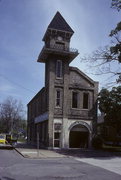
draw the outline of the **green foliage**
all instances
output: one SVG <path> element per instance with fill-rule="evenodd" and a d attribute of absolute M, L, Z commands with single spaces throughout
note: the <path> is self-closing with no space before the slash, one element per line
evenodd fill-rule
<path fill-rule="evenodd" d="M 121 31 L 121 22 L 119 22 L 116 27 L 115 29 L 110 32 L 109 36 L 111 36 L 111 37 L 117 34 L 118 34 L 119 31 Z"/>
<path fill-rule="evenodd" d="M 121 0 L 112 0 L 111 7 L 117 9 L 119 12 L 121 9 Z"/>
<path fill-rule="evenodd" d="M 119 32 L 120 34 L 121 28 L 121 22 L 119 22 L 114 30 L 112 30 L 109 36 L 112 37 L 113 37 L 117 40 L 115 44 L 115 45 L 110 47 L 110 50 L 112 57 L 113 60 L 114 58 L 118 60 L 120 64 L 121 62 L 121 42 L 119 38 L 118 37 Z"/>
<path fill-rule="evenodd" d="M 106 124 L 115 126 L 117 129 L 117 131 L 120 131 L 121 123 L 121 86 L 117 86 L 119 87 L 113 87 L 111 91 L 109 91 L 106 89 L 102 89 L 99 94 L 98 99 L 99 104 L 99 108 L 102 113 L 104 113 L 104 119 Z"/>
<path fill-rule="evenodd" d="M 103 138 L 102 140 L 101 136 L 95 135 L 92 139 L 92 146 L 96 149 L 101 149 L 103 145 Z"/>

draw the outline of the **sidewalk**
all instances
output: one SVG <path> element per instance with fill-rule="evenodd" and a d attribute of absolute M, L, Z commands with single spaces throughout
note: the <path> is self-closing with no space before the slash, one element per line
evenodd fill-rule
<path fill-rule="evenodd" d="M 77 149 L 57 150 L 51 150 L 41 149 L 37 150 L 34 146 L 31 146 L 27 144 L 18 144 L 15 149 L 18 153 L 20 153 L 23 157 L 32 159 L 36 159 L 53 158 L 63 158 L 72 157 L 76 160 L 80 162 L 82 162 L 95 166 L 105 169 L 118 174 L 121 175 L 121 152 L 114 152 L 104 151 L 88 150 L 90 149 L 85 150 L 81 149 Z"/>
<path fill-rule="evenodd" d="M 24 143 L 18 143 L 16 147 L 15 146 L 15 150 L 19 153 L 24 157 L 31 158 L 54 158 L 68 157 L 81 158 L 86 158 L 105 159 L 111 159 L 116 157 L 120 157 L 121 159 L 121 152 L 115 152 L 99 150 L 85 149 L 59 149 L 53 150 L 43 149 L 39 149 L 39 150 L 34 146 Z"/>
<path fill-rule="evenodd" d="M 66 157 L 65 155 L 57 153 L 57 152 L 50 150 L 43 149 L 39 149 L 39 150 L 32 146 L 25 144 L 18 144 L 15 148 L 16 151 L 24 157 L 29 158 L 33 158 L 31 159 L 36 158 L 34 159 L 39 158 L 59 158 Z"/>

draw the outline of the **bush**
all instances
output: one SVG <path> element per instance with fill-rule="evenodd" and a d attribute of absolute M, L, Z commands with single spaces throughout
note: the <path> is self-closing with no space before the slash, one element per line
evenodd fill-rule
<path fill-rule="evenodd" d="M 96 135 L 95 135 L 92 140 L 92 146 L 96 149 L 101 149 L 103 145 L 103 140 L 100 136 Z"/>

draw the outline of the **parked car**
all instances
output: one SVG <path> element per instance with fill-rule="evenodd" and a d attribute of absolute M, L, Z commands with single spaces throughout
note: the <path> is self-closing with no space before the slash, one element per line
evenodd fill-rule
<path fill-rule="evenodd" d="M 12 135 L 8 134 L 0 134 L 0 144 L 3 145 L 10 145 L 15 146 L 17 143 L 17 138 L 13 138 Z"/>
<path fill-rule="evenodd" d="M 9 145 L 14 145 L 14 147 L 17 143 L 17 138 L 13 138 L 13 136 L 9 134 L 6 134 L 6 139 L 7 143 L 11 144 Z"/>
<path fill-rule="evenodd" d="M 6 135 L 4 134 L 0 134 L 0 144 L 6 144 Z"/>

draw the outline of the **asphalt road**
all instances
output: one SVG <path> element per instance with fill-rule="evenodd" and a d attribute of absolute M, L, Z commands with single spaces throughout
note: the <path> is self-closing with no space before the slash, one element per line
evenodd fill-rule
<path fill-rule="evenodd" d="M 56 180 L 54 179 L 61 180 L 111 180 L 121 180 L 121 176 L 117 174 L 107 170 L 91 165 L 88 164 L 84 162 L 78 161 L 74 158 L 58 158 L 38 159 L 28 159 L 23 157 L 14 150 L 1 150 L 0 148 L 0 180 Z"/>

